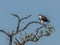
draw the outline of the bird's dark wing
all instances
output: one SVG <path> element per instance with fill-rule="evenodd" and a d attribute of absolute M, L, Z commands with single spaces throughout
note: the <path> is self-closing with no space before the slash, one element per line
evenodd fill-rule
<path fill-rule="evenodd" d="M 42 20 L 46 21 L 44 22 L 48 22 L 50 21 L 46 18 L 48 17 L 42 16 Z"/>

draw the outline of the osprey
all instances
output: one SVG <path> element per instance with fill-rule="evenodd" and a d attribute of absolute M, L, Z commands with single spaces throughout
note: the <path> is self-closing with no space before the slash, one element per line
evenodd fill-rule
<path fill-rule="evenodd" d="M 43 25 L 45 21 L 46 22 L 48 23 L 51 22 L 47 19 L 48 18 L 42 15 L 39 15 L 39 19 Z"/>

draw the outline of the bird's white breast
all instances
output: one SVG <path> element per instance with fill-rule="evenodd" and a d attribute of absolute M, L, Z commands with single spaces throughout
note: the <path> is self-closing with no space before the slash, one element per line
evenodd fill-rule
<path fill-rule="evenodd" d="M 41 19 L 41 16 L 38 17 Z"/>

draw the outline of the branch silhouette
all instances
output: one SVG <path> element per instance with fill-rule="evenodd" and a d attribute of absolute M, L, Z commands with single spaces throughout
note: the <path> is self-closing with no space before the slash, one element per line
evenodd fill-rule
<path fill-rule="evenodd" d="M 8 36 L 9 38 L 9 45 L 12 45 L 12 41 L 14 36 L 20 32 L 19 30 L 21 29 L 19 29 L 20 23 L 21 21 L 30 17 L 31 15 L 28 16 L 20 19 L 20 17 L 16 14 L 12 14 L 10 15 L 14 16 L 18 18 L 18 22 L 16 30 L 16 32 L 14 32 L 14 29 L 11 34 L 8 33 L 3 30 L 0 30 L 0 32 L 2 32 Z"/>
<path fill-rule="evenodd" d="M 14 45 L 25 45 L 25 43 L 29 41 L 36 42 L 41 38 L 44 36 L 48 36 L 51 35 L 52 31 L 53 33 L 54 27 L 49 25 L 44 25 L 42 26 L 40 22 L 41 21 L 33 21 L 29 22 L 21 29 L 19 28 L 21 23 L 21 21 L 22 21 L 29 18 L 30 16 L 31 18 L 31 15 L 21 18 L 16 14 L 12 14 L 14 13 L 10 14 L 18 19 L 18 22 L 15 30 L 14 31 L 13 29 L 11 34 L 7 32 L 2 29 L 0 29 L 0 33 L 1 32 L 5 34 L 9 37 L 9 45 L 12 45 L 13 40 L 14 36 L 18 34 L 19 33 L 20 33 L 28 28 L 29 25 L 34 24 L 39 24 L 40 26 L 40 27 L 36 29 L 36 33 L 35 34 L 31 33 L 26 35 L 24 35 L 24 37 L 19 36 L 22 38 L 19 38 L 23 41 L 21 42 L 20 43 L 16 37 L 15 40 L 17 41 L 13 42 L 16 44 Z M 46 29 L 45 33 L 43 30 L 40 29 L 44 28 Z M 47 28 L 45 28 L 45 27 L 46 27 Z"/>
<path fill-rule="evenodd" d="M 17 45 L 25 45 L 25 43 L 29 41 L 36 42 L 41 38 L 45 36 L 47 36 L 51 35 L 52 31 L 53 33 L 54 28 L 50 26 L 48 26 L 46 31 L 45 32 L 44 34 L 43 30 L 40 30 L 45 27 L 43 26 L 39 27 L 41 28 L 37 28 L 36 32 L 37 33 L 33 35 L 33 33 L 26 35 L 25 35 L 24 39 L 23 37 L 19 38 L 22 39 L 22 43 L 17 40 L 17 37 L 15 40 L 18 42 L 15 42 L 19 44 Z M 39 33 L 40 31 L 40 35 Z M 46 24 L 46 26 L 47 26 L 47 25 Z M 39 35 L 38 36 L 38 34 L 39 34 Z"/>

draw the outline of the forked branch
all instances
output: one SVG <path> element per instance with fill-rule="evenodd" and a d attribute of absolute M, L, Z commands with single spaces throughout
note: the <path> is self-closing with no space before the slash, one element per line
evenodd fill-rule
<path fill-rule="evenodd" d="M 16 33 L 14 34 L 17 34 L 18 33 L 20 29 L 19 29 L 21 21 L 30 17 L 31 15 L 28 16 L 20 19 L 20 17 L 16 14 L 10 14 L 18 18 L 18 24 L 16 29 Z"/>
<path fill-rule="evenodd" d="M 24 39 L 22 39 L 22 43 L 20 43 L 17 39 L 15 40 L 19 43 L 17 44 L 19 45 L 22 44 L 20 45 L 25 45 L 25 43 L 29 41 L 36 42 L 41 38 L 45 36 L 48 36 L 53 32 L 54 28 L 48 26 L 46 31 L 45 32 L 44 34 L 43 30 L 40 30 L 45 27 L 43 26 L 39 27 L 41 28 L 37 28 L 36 32 L 37 33 L 33 35 L 32 33 L 27 35 L 26 34 L 24 38 L 22 37 L 20 37 Z M 51 33 L 51 31 L 52 31 L 52 32 Z M 39 34 L 39 32 L 40 32 L 40 33 Z"/>
<path fill-rule="evenodd" d="M 9 36 L 9 34 L 3 30 L 0 30 L 0 32 L 2 32 L 8 36 Z"/>

